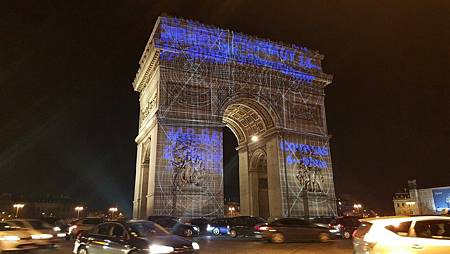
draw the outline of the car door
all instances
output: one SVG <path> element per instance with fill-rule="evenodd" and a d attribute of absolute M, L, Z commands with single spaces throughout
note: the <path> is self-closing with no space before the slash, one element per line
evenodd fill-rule
<path fill-rule="evenodd" d="M 413 226 L 412 233 L 412 237 L 408 237 L 408 246 L 405 246 L 410 252 L 415 253 L 438 254 L 445 253 L 450 253 L 450 220 L 443 219 L 439 220 L 434 219 L 432 220 L 420 220 L 415 222 Z"/>
<path fill-rule="evenodd" d="M 292 239 L 292 241 L 303 241 L 312 239 L 312 235 L 315 233 L 315 229 L 310 227 L 310 225 L 307 221 L 300 219 L 290 219 L 290 221 L 288 222 Z"/>
<path fill-rule="evenodd" d="M 130 249 L 130 245 L 129 247 L 128 242 L 129 236 L 127 230 L 121 224 L 117 223 L 111 223 L 111 228 L 109 231 L 108 237 L 105 238 L 105 246 L 102 248 L 106 251 L 103 253 L 116 254 L 120 254 L 127 253 Z"/>
<path fill-rule="evenodd" d="M 104 247 L 107 246 L 108 242 L 106 241 L 110 232 L 112 227 L 112 223 L 102 223 L 95 228 L 89 233 L 85 235 L 86 246 L 88 250 L 89 254 L 100 254 L 105 253 Z"/>

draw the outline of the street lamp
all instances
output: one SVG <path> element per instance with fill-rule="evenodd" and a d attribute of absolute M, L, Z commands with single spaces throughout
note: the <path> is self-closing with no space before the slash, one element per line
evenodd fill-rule
<path fill-rule="evenodd" d="M 82 206 L 77 206 L 76 208 L 75 206 L 75 211 L 77 211 L 77 218 L 81 217 L 80 216 L 80 212 L 84 210 L 84 207 Z"/>
<path fill-rule="evenodd" d="M 14 208 L 16 209 L 16 213 L 15 217 L 18 218 L 19 210 L 20 209 L 21 209 L 26 205 L 22 204 L 14 204 L 13 207 Z"/>
<path fill-rule="evenodd" d="M 229 207 L 228 209 L 230 213 L 231 218 L 232 217 L 234 213 L 235 209 L 235 207 Z"/>
<path fill-rule="evenodd" d="M 114 213 L 118 211 L 118 208 L 116 207 L 111 207 L 112 208 L 109 208 L 110 213 L 111 211 L 111 218 L 115 217 L 114 216 Z"/>
<path fill-rule="evenodd" d="M 355 204 L 353 205 L 354 209 L 356 209 L 359 214 L 360 212 L 360 208 L 361 210 L 362 206 L 361 204 Z"/>

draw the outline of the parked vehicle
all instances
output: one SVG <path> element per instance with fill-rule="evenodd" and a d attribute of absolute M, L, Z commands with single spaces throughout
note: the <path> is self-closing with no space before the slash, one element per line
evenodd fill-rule
<path fill-rule="evenodd" d="M 389 217 L 362 219 L 362 223 L 358 229 L 354 232 L 353 239 L 353 253 L 358 254 L 367 254 L 404 253 L 416 253 L 437 254 L 450 253 L 450 217 L 444 216 L 413 216 L 411 217 L 401 216 Z"/>
<path fill-rule="evenodd" d="M 329 240 L 330 236 L 328 228 L 315 225 L 306 220 L 295 218 L 285 218 L 277 220 L 270 223 L 266 226 L 260 226 L 258 231 L 262 234 L 260 237 L 266 240 L 276 243 L 290 242 L 309 241 L 316 241 L 325 242 Z"/>
<path fill-rule="evenodd" d="M 188 220 L 186 224 L 190 224 L 198 227 L 200 231 L 200 233 L 207 233 L 207 227 L 210 222 L 208 219 L 204 218 L 196 218 Z"/>
<path fill-rule="evenodd" d="M 68 233 L 71 238 L 74 238 L 79 234 L 85 231 L 89 231 L 97 225 L 104 222 L 104 218 L 94 217 L 89 217 L 77 220 L 76 220 L 71 223 L 69 228 Z"/>
<path fill-rule="evenodd" d="M 0 222 L 0 252 L 10 251 L 29 250 L 37 248 L 37 244 L 35 242 L 30 236 L 34 233 L 30 230 L 21 228 L 5 222 Z"/>
<path fill-rule="evenodd" d="M 173 234 L 186 237 L 191 237 L 199 235 L 200 231 L 199 227 L 198 226 L 181 223 L 179 219 L 175 217 L 171 216 L 150 216 L 149 215 L 148 220 L 156 223 L 163 227 L 167 230 Z"/>
<path fill-rule="evenodd" d="M 347 217 L 343 217 L 337 218 L 331 221 L 329 227 L 330 233 L 332 233 L 332 236 L 336 237 L 340 237 L 344 239 L 349 239 L 351 238 L 353 233 L 361 224 L 359 220 L 359 217 L 349 216 L 345 216 Z"/>
<path fill-rule="evenodd" d="M 230 219 L 228 218 L 217 218 L 217 219 L 210 220 L 212 221 L 207 225 L 207 232 L 217 236 L 220 235 L 228 235 L 229 231 L 229 223 Z"/>
<path fill-rule="evenodd" d="M 45 222 L 40 220 L 34 219 L 15 219 L 7 221 L 8 223 L 18 227 L 31 230 L 33 232 L 31 235 L 32 240 L 37 240 L 33 242 L 41 247 L 48 246 L 54 246 L 62 241 L 67 235 L 54 230 L 52 226 Z"/>
<path fill-rule="evenodd" d="M 239 216 L 237 217 L 231 218 L 229 221 L 230 226 L 229 235 L 230 236 L 234 238 L 239 236 L 250 237 L 254 237 L 258 234 L 258 230 L 260 226 L 264 225 L 268 225 L 267 224 L 266 220 L 260 217 L 246 216 Z"/>
<path fill-rule="evenodd" d="M 162 227 L 155 223 L 149 221 L 137 221 L 119 222 L 107 222 L 97 225 L 90 231 L 86 231 L 80 234 L 75 242 L 73 252 L 75 254 L 82 254 L 131 253 L 135 254 L 140 253 L 198 253 L 200 248 L 197 243 L 179 236 L 172 235 Z"/>

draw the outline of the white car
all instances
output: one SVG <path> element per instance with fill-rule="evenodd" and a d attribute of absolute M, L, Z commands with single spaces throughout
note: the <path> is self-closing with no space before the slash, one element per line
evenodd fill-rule
<path fill-rule="evenodd" d="M 383 254 L 388 253 L 409 254 L 407 253 L 441 254 L 450 253 L 450 217 L 442 216 L 413 216 L 409 217 L 388 217 L 364 219 L 361 220 L 362 224 L 353 234 L 353 246 L 354 254 Z"/>
<path fill-rule="evenodd" d="M 32 231 L 25 229 L 19 228 L 10 224 L 4 222 L 0 222 L 0 253 L 6 251 L 10 251 L 27 250 L 34 249 L 37 247 L 34 242 L 31 238 Z"/>
<path fill-rule="evenodd" d="M 34 219 L 16 219 L 7 221 L 8 223 L 16 226 L 22 228 L 28 229 L 34 232 L 30 237 L 40 246 L 53 246 L 61 242 L 66 236 L 66 234 L 59 232 L 47 223 L 40 220 Z"/>

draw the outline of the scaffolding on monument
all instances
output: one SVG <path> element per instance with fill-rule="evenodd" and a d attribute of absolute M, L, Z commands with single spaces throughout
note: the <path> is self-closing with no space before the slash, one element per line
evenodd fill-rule
<path fill-rule="evenodd" d="M 225 124 L 217 124 L 223 116 L 223 107 L 236 93 L 245 94 L 257 101 L 266 96 L 274 96 L 277 105 L 272 105 L 279 119 L 277 126 L 281 131 L 285 178 L 283 180 L 287 197 L 286 208 L 287 216 L 309 193 L 313 193 L 313 211 L 320 211 L 319 206 L 330 206 L 335 200 L 334 187 L 322 186 L 324 177 L 332 179 L 331 163 L 329 151 L 323 152 L 321 147 L 330 147 L 326 126 L 322 126 L 320 115 L 323 113 L 320 108 L 323 103 L 322 89 L 331 82 L 331 76 L 322 72 L 320 62 L 324 58 L 317 52 L 293 45 L 287 45 L 245 35 L 228 30 L 205 25 L 189 20 L 161 16 L 153 33 L 154 38 L 146 47 L 145 53 L 156 49 L 160 68 L 161 81 L 160 88 L 166 97 L 158 110 L 158 121 L 167 140 L 173 139 L 174 131 L 173 126 L 177 125 L 176 119 L 172 117 L 174 103 L 184 102 L 185 112 L 177 108 L 176 113 L 189 121 L 182 124 L 194 128 L 210 124 L 225 128 Z M 181 206 L 177 208 L 179 200 L 160 200 L 165 206 L 161 213 L 179 215 L 177 211 L 186 210 L 186 205 L 195 211 L 195 200 L 189 200 L 189 193 L 194 190 L 190 188 L 183 190 L 184 186 L 177 186 L 174 179 L 158 179 L 158 187 L 162 193 L 175 199 L 180 196 L 173 193 L 175 192 L 188 197 Z M 298 146 L 302 142 L 286 141 L 291 132 L 312 137 L 313 142 L 308 145 Z M 218 195 L 216 186 L 211 190 L 207 188 L 197 189 L 213 200 Z M 289 164 L 297 172 L 296 181 L 287 178 L 287 168 Z M 180 158 L 158 161 L 175 169 Z M 186 163 L 190 163 L 190 169 L 198 167 L 196 159 L 183 154 Z M 206 216 L 218 215 L 223 209 L 223 202 L 214 200 L 216 207 L 215 212 Z M 308 153 L 318 160 L 306 161 L 299 155 L 299 151 Z M 193 143 L 200 136 L 179 134 L 176 138 L 191 138 Z M 298 109 L 294 110 L 285 103 L 288 99 L 297 102 Z M 288 127 L 294 125 L 302 126 L 305 131 L 299 132 Z M 197 120 L 197 116 L 207 116 L 208 119 Z M 171 129 L 163 124 L 170 122 Z M 290 185 L 297 185 L 293 192 Z M 221 96 L 211 96 L 218 92 Z M 309 214 L 313 216 L 320 214 Z"/>

